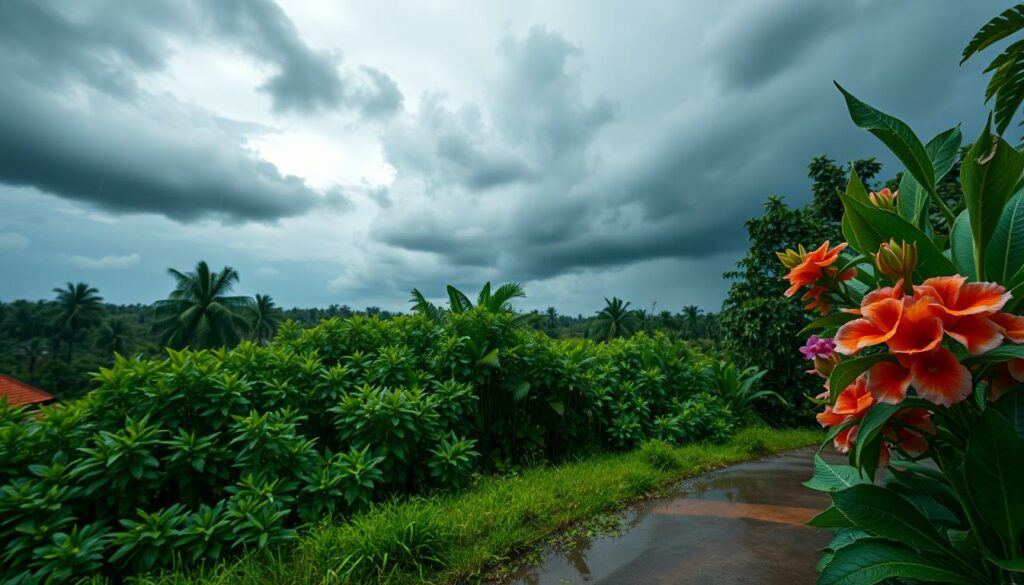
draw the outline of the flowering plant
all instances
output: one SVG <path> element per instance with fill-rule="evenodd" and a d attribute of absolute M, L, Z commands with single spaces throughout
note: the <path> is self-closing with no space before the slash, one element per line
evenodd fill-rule
<path fill-rule="evenodd" d="M 835 537 L 819 563 L 820 584 L 868 585 L 885 581 L 996 584 L 1024 583 L 1024 389 L 1024 318 L 1015 314 L 1024 295 L 1024 155 L 993 132 L 988 124 L 963 159 L 961 169 L 962 200 L 951 205 L 940 196 L 935 185 L 950 171 L 959 153 L 961 134 L 957 126 L 923 144 L 905 123 L 863 103 L 840 87 L 854 122 L 880 139 L 906 167 L 897 191 L 867 192 L 854 172 L 841 199 L 845 209 L 841 227 L 846 243 L 781 252 L 778 257 L 789 270 L 787 297 L 802 292 L 808 308 L 822 315 L 803 332 L 816 331 L 801 350 L 825 385 L 817 420 L 828 429 L 828 442 L 849 456 L 849 465 L 831 464 L 819 455 L 808 487 L 830 493 L 832 505 L 811 524 L 835 529 Z M 942 215 L 939 222 L 930 221 L 933 207 Z"/>

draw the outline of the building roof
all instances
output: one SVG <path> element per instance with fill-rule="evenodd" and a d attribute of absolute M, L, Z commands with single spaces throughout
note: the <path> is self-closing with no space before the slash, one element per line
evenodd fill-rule
<path fill-rule="evenodd" d="M 29 404 L 44 403 L 54 400 L 54 396 L 30 385 L 7 375 L 0 374 L 0 400 L 6 399 L 9 405 L 14 406 Z"/>

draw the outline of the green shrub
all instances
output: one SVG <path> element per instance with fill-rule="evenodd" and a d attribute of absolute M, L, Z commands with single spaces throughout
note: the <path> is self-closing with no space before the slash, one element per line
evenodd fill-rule
<path fill-rule="evenodd" d="M 463 488 L 478 472 L 512 472 L 527 466 L 605 448 L 630 449 L 654 438 L 673 444 L 719 440 L 732 430 L 731 414 L 719 398 L 702 392 L 701 372 L 709 360 L 685 344 L 657 333 L 607 342 L 559 341 L 523 327 L 517 316 L 472 308 L 437 322 L 421 317 L 329 319 L 309 330 L 288 329 L 268 346 L 243 343 L 233 350 L 168 351 L 167 359 L 118 358 L 95 374 L 96 389 L 78 401 L 43 408 L 41 418 L 0 403 L 0 579 L 42 583 L 48 576 L 81 577 L 97 570 L 121 578 L 133 572 L 209 563 L 293 539 L 297 527 L 315 525 L 325 517 L 348 517 L 394 495 Z M 416 572 L 418 561 L 399 561 L 402 551 L 376 556 L 370 551 L 334 567 L 357 574 L 364 570 Z M 646 489 L 651 478 L 641 472 L 628 481 Z M 422 526 L 410 524 L 408 539 L 419 539 Z M 361 525 L 366 540 L 378 532 Z M 416 560 L 432 556 L 421 546 Z"/>

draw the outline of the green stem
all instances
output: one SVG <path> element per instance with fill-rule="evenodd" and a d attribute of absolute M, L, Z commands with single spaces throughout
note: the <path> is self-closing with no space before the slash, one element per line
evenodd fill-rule
<path fill-rule="evenodd" d="M 938 208 L 946 220 L 950 231 L 955 221 L 955 216 L 953 212 L 937 192 L 933 189 L 929 193 Z"/>

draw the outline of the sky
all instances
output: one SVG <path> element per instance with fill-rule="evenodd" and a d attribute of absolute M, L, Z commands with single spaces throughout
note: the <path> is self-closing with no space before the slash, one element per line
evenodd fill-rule
<path fill-rule="evenodd" d="M 198 260 L 238 270 L 240 294 L 269 293 L 280 306 L 373 306 L 406 311 L 413 286 L 440 301 L 448 282 L 474 294 L 484 282 L 521 281 L 529 296 L 517 306 L 591 315 L 615 294 L 639 308 L 677 311 L 686 304 L 718 311 L 730 283 L 721 277 L 747 250 L 745 223 L 773 193 L 798 206 L 810 200 L 806 163 L 821 153 L 840 161 L 877 156 L 889 177 L 898 170 L 879 142 L 851 124 L 833 79 L 863 100 L 908 122 L 924 140 L 959 122 L 968 137 L 977 133 L 984 118 L 985 56 L 960 67 L 959 52 L 978 28 L 1006 6 L 992 0 L 729 0 L 601 1 L 199 0 L 5 0 L 0 9 L 0 300 L 49 298 L 65 281 L 87 281 L 112 303 L 148 303 L 166 296 L 174 284 L 166 268 L 192 269 Z"/>

